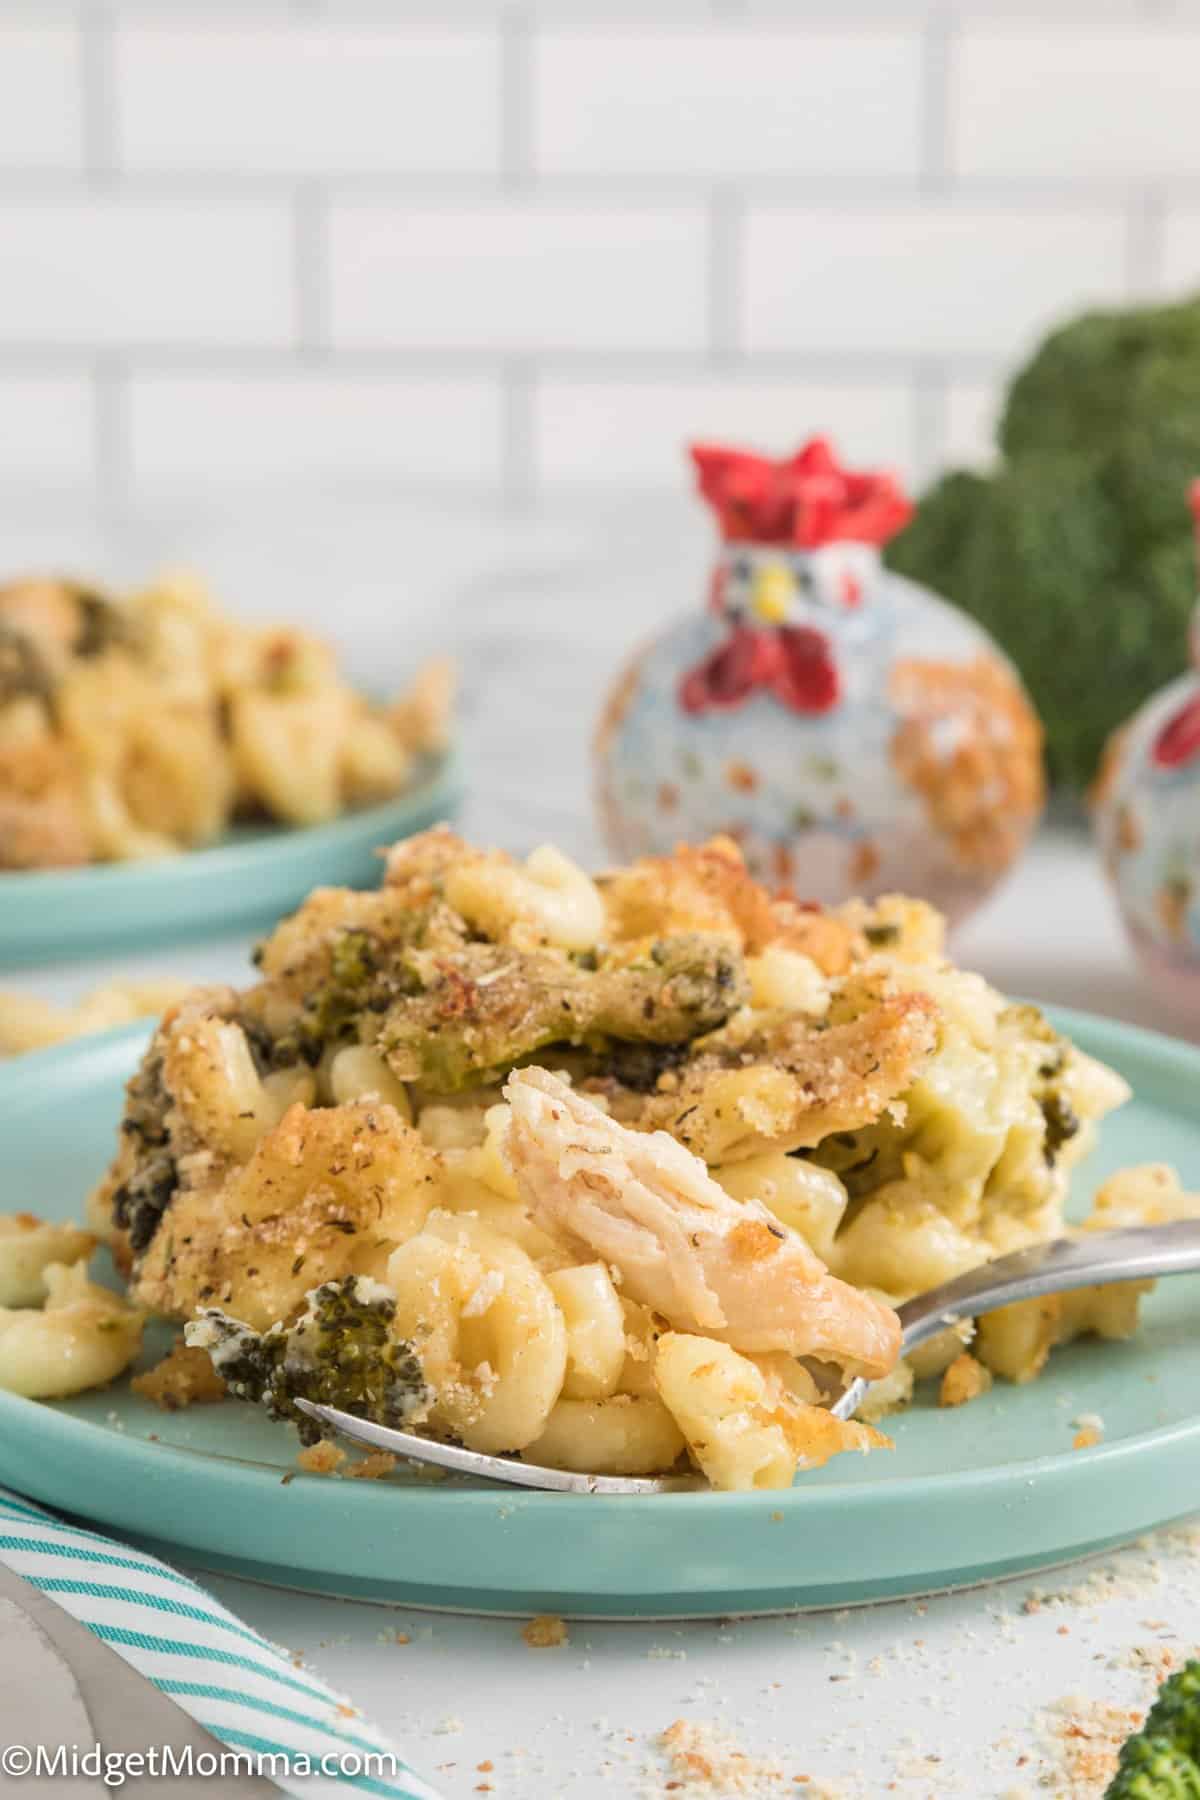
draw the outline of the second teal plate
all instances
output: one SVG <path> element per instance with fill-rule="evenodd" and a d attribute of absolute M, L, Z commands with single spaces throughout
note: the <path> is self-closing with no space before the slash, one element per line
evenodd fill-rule
<path fill-rule="evenodd" d="M 451 755 L 432 765 L 416 785 L 392 800 L 315 827 L 238 827 L 217 844 L 157 860 L 27 872 L 0 872 L 0 968 L 95 954 L 128 947 L 142 948 L 212 933 L 272 924 L 319 885 L 376 886 L 380 876 L 378 849 L 455 813 L 462 795 L 458 759 Z"/>
<path fill-rule="evenodd" d="M 320 1592 L 469 1611 L 684 1618 L 833 1605 L 924 1592 L 1038 1568 L 1125 1540 L 1195 1509 L 1200 1491 L 1200 1277 L 1165 1280 L 1145 1304 L 1143 1329 L 1129 1344 L 1078 1343 L 1054 1354 L 1045 1376 L 1024 1388 L 1001 1384 L 972 1405 L 948 1413 L 923 1402 L 890 1422 L 895 1451 L 840 1459 L 785 1492 L 580 1498 L 392 1478 L 376 1484 L 296 1475 L 293 1433 L 236 1404 L 162 1415 L 121 1386 L 50 1406 L 0 1394 L 0 1482 L 194 1564 Z M 3 1208 L 72 1219 L 112 1150 L 125 1080 L 146 1038 L 137 1026 L 0 1067 L 0 1140 L 5 1146 Z M 1059 1011 L 1055 1020 L 1086 1049 L 1123 1071 L 1138 1097 L 1104 1126 L 1101 1149 L 1077 1176 L 1078 1195 L 1118 1166 L 1151 1159 L 1174 1162 L 1189 1185 L 1200 1186 L 1200 1050 L 1108 1021 Z M 1103 1415 L 1103 1444 L 1076 1452 L 1072 1421 L 1084 1412 Z"/>

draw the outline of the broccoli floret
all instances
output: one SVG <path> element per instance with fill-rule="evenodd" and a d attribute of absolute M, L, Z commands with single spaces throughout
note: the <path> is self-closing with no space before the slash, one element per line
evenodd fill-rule
<path fill-rule="evenodd" d="M 370 1005 L 372 985 L 379 966 L 377 948 L 370 934 L 360 929 L 345 929 L 332 942 L 329 978 L 307 998 L 300 1019 L 297 1032 L 301 1053 L 315 1064 L 329 1043 L 353 1035 L 354 1020 Z"/>
<path fill-rule="evenodd" d="M 326 1435 L 322 1426 L 295 1406 L 299 1398 L 335 1407 L 384 1426 L 403 1429 L 426 1411 L 432 1399 L 414 1346 L 391 1335 L 396 1299 L 386 1287 L 361 1276 L 324 1283 L 306 1295 L 306 1309 L 292 1324 L 276 1323 L 262 1334 L 217 1309 L 207 1310 L 184 1328 L 187 1344 L 207 1350 L 214 1365 L 234 1397 L 263 1403 L 272 1417 L 293 1422 L 304 1445 Z"/>
<path fill-rule="evenodd" d="M 1200 304 L 1189 300 L 1183 303 L 1087 312 L 1050 332 L 1011 384 L 997 435 L 1001 451 L 1012 460 L 1031 451 L 1075 449 L 1119 438 L 1139 402 L 1139 387 L 1148 365 L 1161 357 L 1180 370 L 1200 360 Z"/>
<path fill-rule="evenodd" d="M 1200 1660 L 1192 1660 L 1162 1685 L 1140 1731 L 1129 1739 L 1121 1750 L 1117 1774 L 1107 1789 L 1104 1800 L 1200 1800 Z"/>
<path fill-rule="evenodd" d="M 1145 1722 L 1144 1731 L 1147 1735 L 1166 1736 L 1200 1766 L 1200 1660 L 1193 1659 L 1172 1675 L 1162 1686 Z"/>
<path fill-rule="evenodd" d="M 171 1148 L 166 1118 L 172 1102 L 164 1081 L 162 1050 L 152 1044 L 127 1086 L 127 1103 L 120 1130 L 134 1142 L 133 1169 L 113 1194 L 112 1215 L 115 1225 L 128 1233 L 130 1248 L 136 1256 L 146 1249 L 155 1235 L 178 1186 L 178 1170 Z"/>
<path fill-rule="evenodd" d="M 1060 1090 L 1049 1089 L 1039 1102 L 1045 1123 L 1043 1153 L 1046 1164 L 1053 1166 L 1064 1143 L 1075 1137 L 1082 1128 L 1080 1120 L 1069 1100 Z"/>
<path fill-rule="evenodd" d="M 1128 1741 L 1122 1750 L 1117 1773 L 1105 1792 L 1104 1800 L 1200 1800 L 1200 1772 L 1192 1758 L 1177 1748 L 1169 1738 L 1141 1733 Z"/>
<path fill-rule="evenodd" d="M 1148 695 L 1182 670 L 1195 579 L 1186 485 L 1200 470 L 1200 299 L 1179 305 L 1087 314 L 1050 335 L 1011 385 L 998 437 L 1001 459 L 991 475 L 949 474 L 925 496 L 911 525 L 888 546 L 887 561 L 897 571 L 933 586 L 973 614 L 1013 657 L 1046 726 L 1048 762 L 1053 780 L 1077 791 L 1091 782 L 1107 735 Z"/>

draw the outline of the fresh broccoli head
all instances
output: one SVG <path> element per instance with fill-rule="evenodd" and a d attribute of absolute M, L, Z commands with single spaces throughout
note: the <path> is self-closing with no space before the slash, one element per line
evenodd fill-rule
<path fill-rule="evenodd" d="M 278 1322 L 261 1334 L 218 1310 L 207 1310 L 184 1327 L 187 1345 L 205 1349 L 232 1396 L 265 1404 L 272 1417 L 295 1423 L 302 1442 L 310 1445 L 326 1434 L 320 1424 L 296 1407 L 297 1398 L 332 1406 L 387 1427 L 406 1429 L 426 1412 L 432 1399 L 414 1346 L 390 1334 L 396 1300 L 388 1288 L 367 1278 L 353 1276 L 323 1284 L 306 1294 L 306 1309 L 291 1325 Z"/>
<path fill-rule="evenodd" d="M 1200 1771 L 1190 1757 L 1180 1750 L 1167 1738 L 1137 1734 L 1122 1749 L 1117 1773 L 1105 1793 L 1104 1800 L 1200 1800 Z"/>
<path fill-rule="evenodd" d="M 1200 1660 L 1193 1659 L 1170 1677 L 1162 1686 L 1145 1722 L 1144 1731 L 1147 1735 L 1166 1736 L 1200 1766 Z"/>
<path fill-rule="evenodd" d="M 887 549 L 893 568 L 942 592 L 976 617 L 1015 659 L 1046 727 L 1050 774 L 1060 784 L 1079 790 L 1091 782 L 1107 735 L 1148 695 L 1181 670 L 1195 582 L 1187 486 L 1200 471 L 1200 299 L 1179 305 L 1087 314 L 1051 334 L 1011 385 L 998 436 L 1001 461 L 989 475 L 952 472 L 925 496 L 912 523 Z"/>
<path fill-rule="evenodd" d="M 1192 1660 L 1164 1683 L 1139 1732 L 1129 1739 L 1121 1750 L 1117 1774 L 1108 1788 L 1103 1800 L 1200 1800 L 1200 1661 Z"/>

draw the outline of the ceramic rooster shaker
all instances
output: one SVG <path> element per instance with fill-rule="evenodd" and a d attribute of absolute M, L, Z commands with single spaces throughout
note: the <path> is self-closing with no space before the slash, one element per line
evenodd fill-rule
<path fill-rule="evenodd" d="M 1153 986 L 1171 1009 L 1200 1016 L 1200 601 L 1192 615 L 1189 649 L 1193 668 L 1149 699 L 1109 740 L 1092 796 L 1096 834 L 1126 925 Z M 1200 546 L 1200 479 L 1191 485 L 1190 502 Z"/>
<path fill-rule="evenodd" d="M 736 840 L 758 877 L 807 899 L 830 901 L 900 889 L 929 897 L 953 918 L 965 916 L 1012 864 L 1040 814 L 1043 798 L 1040 725 L 1011 665 L 981 628 L 937 596 L 884 568 L 880 549 L 911 517 L 911 506 L 892 475 L 843 469 L 827 441 L 816 439 L 780 462 L 716 445 L 692 447 L 701 494 L 717 514 L 721 535 L 706 610 L 680 620 L 627 665 L 606 704 L 596 739 L 600 809 L 610 849 L 623 860 L 722 832 Z"/>

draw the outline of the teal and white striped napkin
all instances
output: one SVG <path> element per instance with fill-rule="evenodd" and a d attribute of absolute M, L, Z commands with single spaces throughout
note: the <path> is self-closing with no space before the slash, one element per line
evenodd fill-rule
<path fill-rule="evenodd" d="M 283 1791 L 308 1800 L 343 1800 L 354 1791 L 395 1800 L 439 1800 L 435 1792 L 408 1769 L 391 1742 L 359 1717 L 356 1709 L 235 1616 L 197 1584 L 153 1556 L 62 1520 L 0 1487 L 0 1562 L 51 1598 L 231 1751 L 272 1759 L 261 1771 Z"/>

